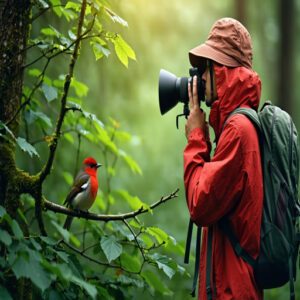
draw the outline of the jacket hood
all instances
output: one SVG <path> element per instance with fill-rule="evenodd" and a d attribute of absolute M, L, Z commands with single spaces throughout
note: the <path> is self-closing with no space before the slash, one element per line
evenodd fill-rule
<path fill-rule="evenodd" d="M 217 64 L 214 64 L 216 83 L 218 98 L 212 105 L 209 120 L 210 125 L 213 127 L 217 140 L 221 133 L 224 123 L 232 111 L 239 107 L 249 107 L 258 110 L 261 92 L 261 81 L 257 73 L 250 69 L 242 67 L 231 68 Z"/>

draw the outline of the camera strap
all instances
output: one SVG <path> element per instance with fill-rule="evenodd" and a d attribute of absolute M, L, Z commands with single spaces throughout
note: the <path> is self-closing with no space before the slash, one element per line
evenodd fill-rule
<path fill-rule="evenodd" d="M 193 282 L 192 291 L 191 293 L 192 297 L 195 297 L 198 280 L 199 274 L 200 262 L 200 258 L 201 238 L 201 234 L 202 228 L 199 226 L 197 226 L 197 233 L 195 255 L 195 260 L 194 271 Z M 186 245 L 185 252 L 184 263 L 187 264 L 189 263 L 190 249 L 192 237 L 193 227 L 194 223 L 190 218 L 189 225 L 187 235 Z"/>

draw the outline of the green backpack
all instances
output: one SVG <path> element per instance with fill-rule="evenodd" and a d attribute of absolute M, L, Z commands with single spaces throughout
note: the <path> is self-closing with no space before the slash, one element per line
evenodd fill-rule
<path fill-rule="evenodd" d="M 220 225 L 229 238 L 237 254 L 253 266 L 255 279 L 258 285 L 261 289 L 267 289 L 279 287 L 290 281 L 290 291 L 291 299 L 295 299 L 294 290 L 294 280 L 296 280 L 296 266 L 299 244 L 299 217 L 300 209 L 298 198 L 299 160 L 299 148 L 297 130 L 289 114 L 267 101 L 264 105 L 259 113 L 252 109 L 244 108 L 237 108 L 230 116 L 237 114 L 242 114 L 248 117 L 257 128 L 260 140 L 260 146 L 262 161 L 264 188 L 264 198 L 259 257 L 255 260 L 242 249 L 230 228 L 226 218 L 220 221 Z"/>
<path fill-rule="evenodd" d="M 230 241 L 236 254 L 252 266 L 257 284 L 262 289 L 277 288 L 290 281 L 290 298 L 295 300 L 294 283 L 296 276 L 296 266 L 300 237 L 299 224 L 300 208 L 298 198 L 299 160 L 299 148 L 297 130 L 289 114 L 267 101 L 259 112 L 249 108 L 238 108 L 232 112 L 225 123 L 223 129 L 230 117 L 236 114 L 242 114 L 248 117 L 256 127 L 259 137 L 263 172 L 264 196 L 259 256 L 255 261 L 242 247 L 234 234 L 226 217 L 219 221 L 219 225 Z M 200 229 L 198 227 L 195 271 L 192 295 L 194 295 L 198 276 L 200 244 Z M 185 257 L 185 262 L 188 262 L 192 229 L 192 222 L 190 220 Z M 212 237 L 209 233 L 208 240 L 207 260 L 211 259 L 211 243 Z M 208 279 L 206 286 L 208 299 L 212 299 L 211 285 Z M 211 270 L 207 268 L 205 277 L 210 278 Z M 207 261 L 207 265 L 211 265 L 210 261 Z"/>

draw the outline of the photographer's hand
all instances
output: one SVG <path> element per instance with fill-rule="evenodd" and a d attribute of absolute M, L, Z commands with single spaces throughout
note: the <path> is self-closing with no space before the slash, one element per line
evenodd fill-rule
<path fill-rule="evenodd" d="M 190 82 L 188 85 L 189 100 L 190 112 L 185 127 L 185 132 L 187 140 L 191 131 L 196 128 L 202 128 L 204 132 L 207 132 L 207 122 L 205 121 L 206 117 L 205 112 L 201 109 L 198 97 L 197 84 L 197 78 L 195 75 L 193 78 L 193 89 L 191 90 Z"/>

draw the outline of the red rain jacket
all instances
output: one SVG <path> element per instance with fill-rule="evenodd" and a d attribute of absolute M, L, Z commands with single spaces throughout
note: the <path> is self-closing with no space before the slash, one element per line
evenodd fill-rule
<path fill-rule="evenodd" d="M 230 222 L 231 226 L 241 245 L 254 259 L 258 256 L 260 244 L 260 235 L 263 195 L 263 183 L 258 136 L 256 130 L 251 121 L 242 115 L 235 115 L 229 118 L 223 130 L 225 121 L 231 112 L 238 107 L 249 107 L 257 109 L 259 104 L 261 85 L 258 75 L 253 71 L 243 67 L 231 68 L 215 65 L 216 82 L 218 98 L 213 104 L 210 114 L 209 121 L 215 132 L 218 141 L 215 153 L 210 160 L 209 145 L 201 128 L 195 128 L 188 137 L 188 143 L 184 151 L 184 179 L 188 206 L 192 220 L 197 224 L 204 227 L 202 244 L 199 283 L 199 300 L 207 299 L 206 292 L 206 262 L 207 240 L 207 226 L 211 226 L 213 234 L 212 249 L 212 281 L 213 299 L 228 300 L 254 300 L 263 298 L 263 293 L 257 286 L 254 279 L 252 267 L 235 254 L 230 242 L 218 226 L 218 220 L 226 215 Z"/>

